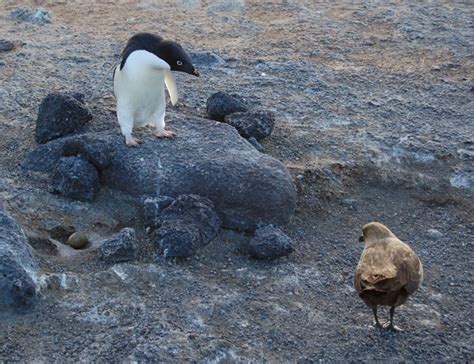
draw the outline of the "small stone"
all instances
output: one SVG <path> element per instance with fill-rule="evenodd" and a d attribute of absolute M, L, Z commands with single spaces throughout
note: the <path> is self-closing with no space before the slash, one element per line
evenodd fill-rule
<path fill-rule="evenodd" d="M 434 240 L 437 240 L 445 236 L 444 235 L 444 234 L 439 231 L 435 229 L 429 229 L 428 232 L 430 238 Z"/>
<path fill-rule="evenodd" d="M 56 168 L 53 173 L 51 187 L 51 192 L 76 200 L 83 201 L 90 201 L 94 200 L 100 188 L 98 172 L 92 164 L 78 157 L 65 157 L 60 159 Z"/>
<path fill-rule="evenodd" d="M 192 51 L 194 52 L 190 52 L 190 56 L 193 63 L 195 65 L 198 67 L 208 67 L 217 66 L 221 65 L 225 63 L 224 59 L 212 52 L 208 51 Z"/>
<path fill-rule="evenodd" d="M 254 137 L 255 139 L 260 140 L 270 135 L 273 131 L 275 119 L 272 112 L 261 110 L 254 110 L 256 111 L 244 112 L 236 112 L 229 115 L 225 116 L 225 122 L 235 127 L 240 135 L 246 138 Z"/>
<path fill-rule="evenodd" d="M 250 137 L 248 140 L 250 144 L 252 144 L 258 151 L 262 153 L 264 152 L 264 148 L 262 146 L 254 137 Z"/>
<path fill-rule="evenodd" d="M 173 201 L 173 198 L 166 196 L 161 196 L 157 197 L 149 197 L 144 200 L 143 204 L 143 208 L 144 218 L 146 226 L 155 227 L 159 226 L 160 222 L 161 215 L 164 209 L 168 207 Z"/>
<path fill-rule="evenodd" d="M 43 25 L 51 22 L 49 14 L 47 11 L 38 9 L 32 10 L 19 6 L 9 13 L 9 17 L 10 19 L 19 21 L 28 22 L 39 24 Z"/>
<path fill-rule="evenodd" d="M 135 259 L 136 252 L 137 240 L 136 234 L 134 229 L 130 228 L 123 228 L 119 233 L 115 235 L 111 238 L 104 241 L 102 243 L 98 250 L 99 258 L 104 261 L 109 262 L 115 263 L 120 262 L 130 261 Z"/>
<path fill-rule="evenodd" d="M 254 258 L 259 259 L 274 259 L 288 255 L 294 251 L 293 244 L 290 238 L 278 228 L 274 227 L 270 224 L 265 226 L 259 226 L 256 231 L 253 238 L 249 242 L 246 248 L 249 255 Z"/>
<path fill-rule="evenodd" d="M 67 245 L 75 249 L 81 249 L 88 245 L 89 244 L 89 240 L 87 234 L 84 232 L 80 231 L 74 233 L 68 238 Z"/>
<path fill-rule="evenodd" d="M 161 224 L 157 236 L 161 251 L 165 257 L 188 257 L 193 255 L 197 250 L 206 246 L 217 236 L 220 228 L 221 222 L 218 216 L 214 210 L 214 204 L 207 198 L 195 195 L 180 195 L 174 200 L 172 204 L 163 211 L 161 219 Z"/>
<path fill-rule="evenodd" d="M 47 142 L 79 131 L 88 121 L 92 119 L 92 115 L 89 109 L 76 98 L 69 94 L 51 93 L 43 100 L 39 108 L 36 126 L 35 139 L 37 143 L 42 144 Z"/>
<path fill-rule="evenodd" d="M 240 112 L 247 111 L 247 107 L 239 100 L 235 97 L 223 92 L 217 92 L 212 95 L 208 99 L 206 104 L 208 117 L 211 119 L 219 121 L 224 122 L 225 116 L 236 112 Z"/>
<path fill-rule="evenodd" d="M 7 52 L 13 49 L 14 49 L 15 46 L 14 43 L 8 40 L 0 39 L 0 52 Z"/>

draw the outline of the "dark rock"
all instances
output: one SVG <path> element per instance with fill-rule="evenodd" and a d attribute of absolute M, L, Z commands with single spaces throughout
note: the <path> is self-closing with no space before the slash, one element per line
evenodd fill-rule
<path fill-rule="evenodd" d="M 249 255 L 257 259 L 274 259 L 288 255 L 294 251 L 293 245 L 291 239 L 279 229 L 270 225 L 258 227 L 253 237 L 249 242 L 246 248 Z"/>
<path fill-rule="evenodd" d="M 74 133 L 80 130 L 88 121 L 92 119 L 92 115 L 88 108 L 74 97 L 68 94 L 51 93 L 43 100 L 39 108 L 36 128 L 35 139 L 38 143 L 42 144 L 48 141 L 62 137 L 66 135 Z"/>
<path fill-rule="evenodd" d="M 99 258 L 104 261 L 114 263 L 134 260 L 136 255 L 137 241 L 135 230 L 131 228 L 124 228 L 117 234 L 111 238 L 104 241 L 102 243 L 98 250 Z"/>
<path fill-rule="evenodd" d="M 224 59 L 212 52 L 208 51 L 192 51 L 194 52 L 190 52 L 190 56 L 193 63 L 195 65 L 198 67 L 206 67 L 217 66 L 221 65 L 225 63 Z"/>
<path fill-rule="evenodd" d="M 248 140 L 248 142 L 254 146 L 256 150 L 257 150 L 262 153 L 264 152 L 264 148 L 262 146 L 254 137 L 250 137 Z"/>
<path fill-rule="evenodd" d="M 241 230 L 255 230 L 255 221 L 262 221 L 269 224 L 285 224 L 296 206 L 296 191 L 289 173 L 281 163 L 270 156 L 260 153 L 237 133 L 235 129 L 227 124 L 187 116 L 183 118 L 170 114 L 169 120 L 179 137 L 172 140 L 159 140 L 150 135 L 140 147 L 131 149 L 126 146 L 119 134 L 114 132 L 92 133 L 60 139 L 40 146 L 29 154 L 23 164 L 24 168 L 48 172 L 54 169 L 59 160 L 66 140 L 87 140 L 87 145 L 93 145 L 94 141 L 100 142 L 100 148 L 108 148 L 110 152 L 110 165 L 101 172 L 101 183 L 113 189 L 121 190 L 137 198 L 139 203 L 143 205 L 143 196 L 152 196 L 163 195 L 173 197 L 183 194 L 195 194 L 209 198 L 214 204 L 224 227 Z"/>
<path fill-rule="evenodd" d="M 161 215 L 164 209 L 168 207 L 173 201 L 173 198 L 166 196 L 161 196 L 157 197 L 151 197 L 145 198 L 143 204 L 143 208 L 144 218 L 146 226 L 155 227 L 159 226 L 160 222 Z"/>
<path fill-rule="evenodd" d="M 174 200 L 172 204 L 163 211 L 160 221 L 161 225 L 158 231 L 158 239 L 161 251 L 165 257 L 188 257 L 193 255 L 197 250 L 206 246 L 213 239 L 217 236 L 220 228 L 221 222 L 218 216 L 214 210 L 214 204 L 209 199 L 195 195 L 181 195 Z"/>
<path fill-rule="evenodd" d="M 0 52 L 7 52 L 13 49 L 14 49 L 15 46 L 14 43 L 8 40 L 0 39 Z"/>
<path fill-rule="evenodd" d="M 47 11 L 38 9 L 32 10 L 19 6 L 10 12 L 9 18 L 13 20 L 25 22 L 29 22 L 43 25 L 51 22 L 49 14 Z"/>
<path fill-rule="evenodd" d="M 30 170 L 36 172 L 43 172 L 52 173 L 55 169 L 59 161 L 63 155 L 63 147 L 66 139 L 56 140 L 54 143 L 49 143 L 38 146 L 33 152 L 29 153 L 25 159 L 22 163 L 22 167 L 27 170 Z"/>
<path fill-rule="evenodd" d="M 96 167 L 100 171 L 106 169 L 111 163 L 113 152 L 107 140 L 96 137 L 92 138 L 87 135 L 82 135 L 75 138 L 70 138 L 65 141 L 62 147 L 62 156 L 76 156 L 88 161 Z"/>
<path fill-rule="evenodd" d="M 36 284 L 38 269 L 38 263 L 32 252 L 22 228 L 17 224 L 15 220 L 0 207 L 0 306 L 23 306 L 33 303 L 36 297 Z"/>
<path fill-rule="evenodd" d="M 72 199 L 83 201 L 90 201 L 94 200 L 100 188 L 98 172 L 92 164 L 78 157 L 65 157 L 60 159 L 52 177 L 51 192 L 63 195 Z"/>
<path fill-rule="evenodd" d="M 258 140 L 262 139 L 270 135 L 273 130 L 275 118 L 272 112 L 260 110 L 254 110 L 256 111 L 244 112 L 236 112 L 226 116 L 225 118 L 225 122 L 235 127 L 241 136 L 245 138 L 253 137 Z"/>
<path fill-rule="evenodd" d="M 247 111 L 246 105 L 236 98 L 226 93 L 222 92 L 217 92 L 212 95 L 208 99 L 206 104 L 208 117 L 211 119 L 223 122 L 226 116 L 233 113 L 238 112 L 242 112 Z"/>

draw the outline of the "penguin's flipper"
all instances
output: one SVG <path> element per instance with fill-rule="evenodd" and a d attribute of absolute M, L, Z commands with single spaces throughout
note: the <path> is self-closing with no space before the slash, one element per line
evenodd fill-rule
<path fill-rule="evenodd" d="M 178 95 L 177 88 L 174 78 L 170 70 L 165 70 L 164 72 L 165 76 L 164 78 L 166 87 L 170 96 L 171 102 L 173 106 L 177 103 L 178 99 Z"/>

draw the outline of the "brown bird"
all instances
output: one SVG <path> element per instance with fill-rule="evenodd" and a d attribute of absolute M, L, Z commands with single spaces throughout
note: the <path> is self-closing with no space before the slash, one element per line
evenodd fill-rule
<path fill-rule="evenodd" d="M 370 222 L 363 227 L 363 234 L 358 241 L 365 241 L 365 247 L 355 271 L 354 285 L 358 294 L 366 304 L 372 308 L 376 327 L 384 327 L 398 331 L 402 331 L 393 324 L 393 319 L 395 308 L 403 304 L 411 294 L 415 292 L 422 282 L 423 276 L 423 268 L 419 259 L 410 247 L 401 241 L 383 224 L 375 222 Z M 390 323 L 382 326 L 377 317 L 377 305 L 390 306 Z"/>

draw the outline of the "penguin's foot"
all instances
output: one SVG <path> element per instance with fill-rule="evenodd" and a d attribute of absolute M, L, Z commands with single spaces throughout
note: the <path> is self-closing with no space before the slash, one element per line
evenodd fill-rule
<path fill-rule="evenodd" d="M 127 136 L 126 139 L 126 145 L 129 147 L 138 147 L 139 145 L 139 144 L 143 143 L 142 141 L 132 136 Z"/>
<path fill-rule="evenodd" d="M 154 133 L 155 136 L 159 138 L 168 138 L 173 137 L 177 134 L 171 131 L 163 130 L 156 130 Z"/>

